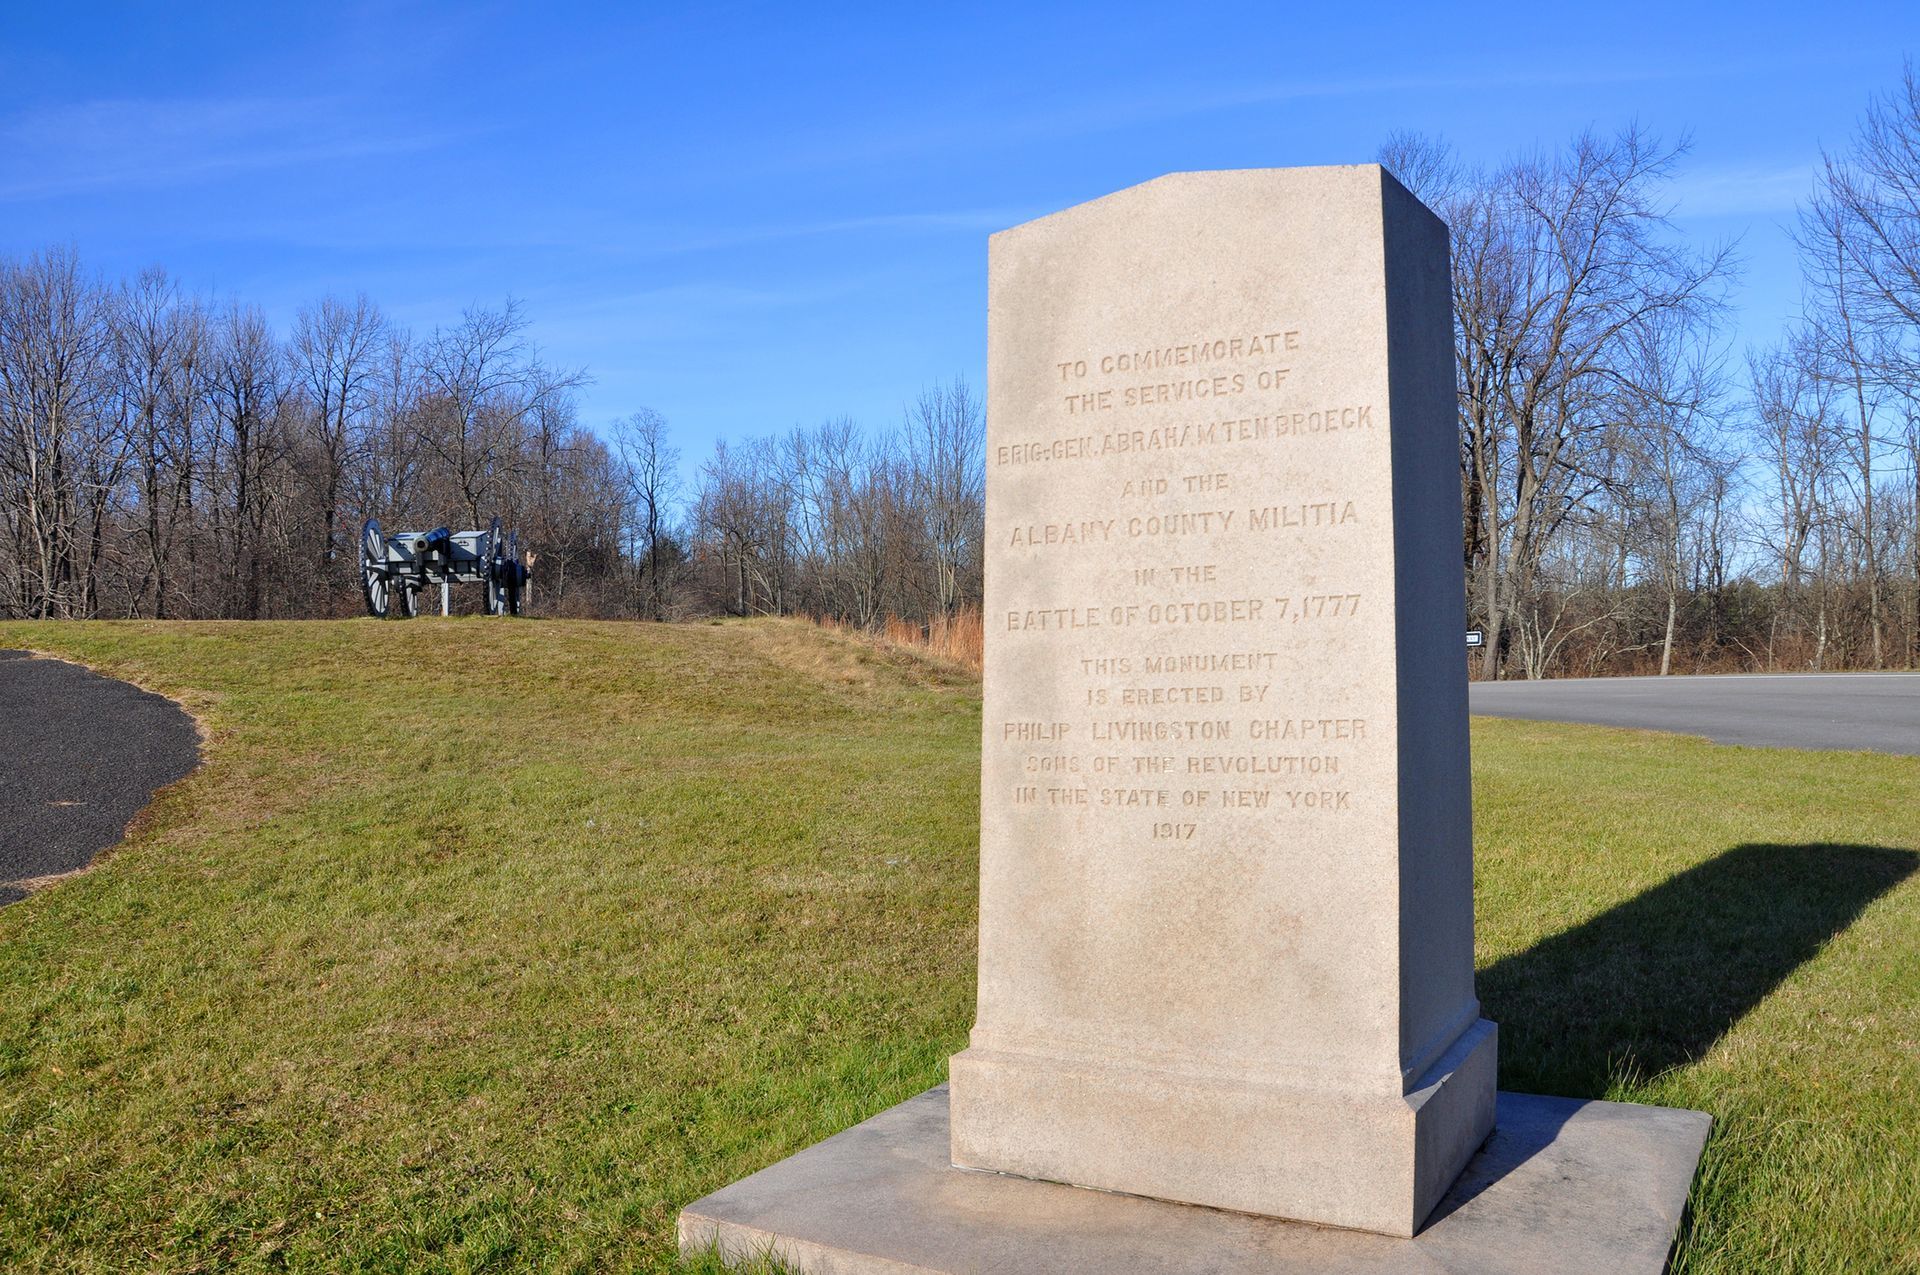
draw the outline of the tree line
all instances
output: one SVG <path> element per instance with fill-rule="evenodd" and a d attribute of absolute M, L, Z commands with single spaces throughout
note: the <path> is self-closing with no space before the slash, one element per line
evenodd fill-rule
<path fill-rule="evenodd" d="M 689 473 L 661 415 L 644 409 L 598 432 L 577 419 L 584 373 L 544 362 L 518 305 L 474 309 L 423 336 L 389 322 L 367 298 L 318 300 L 277 335 L 256 307 L 194 297 L 157 269 L 118 283 L 94 278 L 66 247 L 0 261 L 0 615 L 49 617 L 307 617 L 357 612 L 359 519 L 375 516 L 388 528 L 506 520 L 536 557 L 535 600 L 548 613 L 670 619 L 712 614 L 809 614 L 868 629 L 940 626 L 977 611 L 981 598 L 985 413 L 964 379 L 928 388 L 885 430 L 841 418 L 716 447 Z M 1467 164 L 1438 139 L 1399 134 L 1379 156 L 1452 230 L 1463 528 L 1470 621 L 1487 635 L 1475 671 L 1486 678 L 1729 669 L 1868 668 L 1920 665 L 1920 85 L 1910 69 L 1896 89 L 1873 99 L 1849 147 L 1824 157 L 1795 227 L 1806 289 L 1802 317 L 1765 348 L 1732 348 L 1736 250 L 1688 244 L 1670 220 L 1671 189 L 1687 152 L 1640 129 L 1590 133 L 1492 168 Z"/>
<path fill-rule="evenodd" d="M 0 259 L 0 616 L 45 618 L 299 618 L 353 615 L 362 608 L 359 554 L 361 520 L 373 516 L 386 528 L 485 527 L 498 514 L 530 550 L 540 608 L 551 613 L 669 619 L 709 613 L 812 613 L 872 628 L 890 616 L 951 616 L 979 602 L 984 416 L 964 381 L 926 391 L 894 432 L 871 434 L 843 419 L 738 446 L 719 445 L 688 493 L 663 418 L 644 409 L 599 434 L 577 420 L 583 372 L 551 367 L 528 338 L 529 320 L 517 304 L 467 310 L 456 324 L 420 336 L 388 321 L 367 298 L 327 298 L 299 310 L 287 335 L 276 336 L 258 307 L 193 297 L 159 269 L 113 284 L 87 273 L 73 249 Z"/>
<path fill-rule="evenodd" d="M 194 298 L 159 269 L 113 285 L 89 275 L 70 248 L 0 262 L 0 612 L 27 617 L 261 618 L 348 615 L 359 606 L 358 544 L 362 516 L 428 528 L 452 518 L 483 527 L 494 513 L 511 513 L 547 555 L 556 587 L 608 571 L 618 558 L 619 483 L 609 449 L 574 419 L 573 393 L 583 378 L 545 366 L 525 337 L 526 319 L 516 306 L 468 311 L 458 324 L 420 338 L 385 321 L 369 301 L 328 299 L 300 310 L 289 334 L 278 338 L 257 307 Z"/>
<path fill-rule="evenodd" d="M 1772 345 L 1735 352 L 1727 337 L 1737 258 L 1729 247 L 1692 248 L 1673 231 L 1667 192 L 1686 151 L 1637 129 L 1577 136 L 1565 147 L 1488 170 L 1461 163 L 1442 142 L 1408 134 L 1391 139 L 1380 158 L 1450 224 L 1469 619 L 1486 634 L 1476 671 L 1486 677 L 1746 669 L 1834 669 L 1920 666 L 1920 88 L 1910 67 L 1896 91 L 1875 97 L 1850 148 L 1824 156 L 1794 229 L 1805 283 L 1802 314 Z"/>

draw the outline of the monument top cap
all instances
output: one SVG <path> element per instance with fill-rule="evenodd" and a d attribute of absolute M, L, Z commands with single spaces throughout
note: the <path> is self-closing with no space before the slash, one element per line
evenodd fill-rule
<path fill-rule="evenodd" d="M 1407 189 L 1390 170 L 1375 162 L 1357 164 L 1206 170 L 1181 170 L 1167 173 L 1061 210 L 1005 228 L 990 235 L 990 242 L 1037 227 L 1070 219 L 1093 209 L 1138 197 L 1146 192 L 1184 183 L 1214 183 L 1269 179 L 1281 184 L 1302 186 L 1339 180 L 1343 176 L 1358 180 L 1374 178 L 1388 183 L 1431 216 L 1439 217 Z"/>

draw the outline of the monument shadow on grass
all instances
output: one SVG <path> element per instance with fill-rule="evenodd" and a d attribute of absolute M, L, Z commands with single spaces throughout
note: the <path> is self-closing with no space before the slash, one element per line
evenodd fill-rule
<path fill-rule="evenodd" d="M 1477 972 L 1476 981 L 1486 1016 L 1501 1024 L 1501 1088 L 1513 1091 L 1587 1098 L 1604 1097 L 1615 1083 L 1631 1083 L 1698 1059 L 1737 1021 L 1870 905 L 1915 872 L 1920 856 L 1908 850 L 1853 844 L 1740 844 L 1597 916 Z"/>
<path fill-rule="evenodd" d="M 1527 1100 L 1523 1119 L 1509 1120 L 1506 1105 L 1488 1146 L 1425 1221 L 1431 1227 L 1551 1145 L 1585 1100 L 1603 1097 L 1614 1084 L 1642 1080 L 1699 1058 L 1746 1013 L 1866 909 L 1920 868 L 1920 854 L 1894 848 L 1828 843 L 1792 845 L 1754 843 L 1736 846 L 1569 930 L 1477 972 L 1476 983 L 1486 1015 L 1501 1024 L 1501 1090 L 1563 1097 Z"/>

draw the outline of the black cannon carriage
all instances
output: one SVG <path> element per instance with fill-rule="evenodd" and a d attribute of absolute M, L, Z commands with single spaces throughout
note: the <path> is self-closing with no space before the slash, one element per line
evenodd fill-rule
<path fill-rule="evenodd" d="M 420 532 L 406 531 L 384 536 L 377 520 L 369 518 L 363 526 L 360 548 L 360 567 L 365 599 L 370 615 L 384 618 L 396 611 L 401 617 L 413 617 L 419 613 L 418 595 L 431 584 L 441 587 L 441 614 L 447 614 L 449 587 L 456 582 L 485 584 L 488 614 L 519 615 L 528 592 L 529 566 L 519 552 L 517 532 L 503 534 L 501 520 L 496 516 L 487 529 L 455 532 L 445 527 Z"/>

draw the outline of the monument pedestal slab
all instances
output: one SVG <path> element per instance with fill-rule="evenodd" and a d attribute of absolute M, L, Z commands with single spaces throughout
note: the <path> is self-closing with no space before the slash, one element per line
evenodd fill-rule
<path fill-rule="evenodd" d="M 1711 1121 L 1703 1112 L 1500 1093 L 1495 1131 L 1412 1239 L 1344 1230 L 951 1167 L 947 1090 L 942 1085 L 692 1204 L 679 1217 L 682 1252 L 713 1248 L 735 1263 L 769 1255 L 808 1275 L 1017 1272 L 1021 1275 L 1080 1275 L 1094 1271 L 1189 1275 L 1384 1275 L 1389 1272 L 1594 1275 L 1654 1275 L 1665 1267 Z"/>
<path fill-rule="evenodd" d="M 951 1059 L 954 1164 L 1177 1202 L 1410 1236 L 1488 1135 L 1494 1117 L 1497 1028 L 1481 1019 L 1404 1094 L 1358 1094 L 1145 1065 L 971 1048 Z"/>

